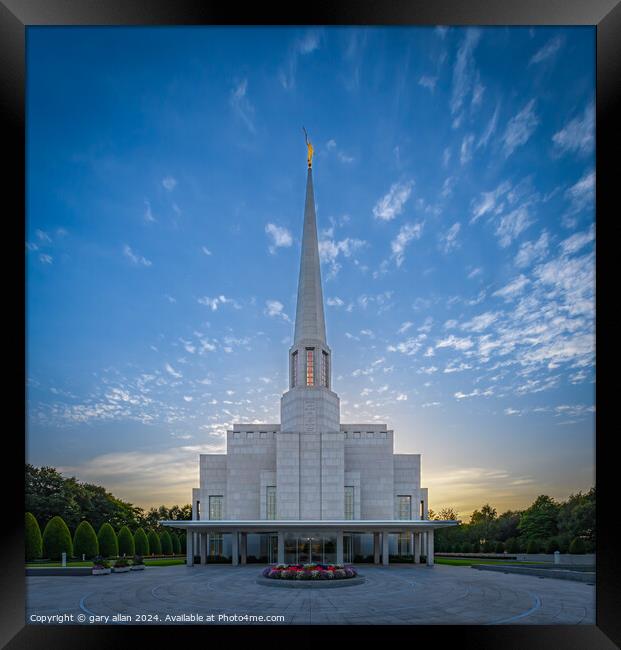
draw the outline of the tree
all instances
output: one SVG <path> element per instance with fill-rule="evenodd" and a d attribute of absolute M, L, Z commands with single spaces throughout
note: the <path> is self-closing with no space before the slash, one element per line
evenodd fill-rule
<path fill-rule="evenodd" d="M 151 529 L 148 534 L 148 541 L 150 553 L 152 555 L 161 555 L 162 553 L 161 544 L 160 539 L 156 532 Z"/>
<path fill-rule="evenodd" d="M 481 511 L 476 510 L 472 512 L 470 523 L 472 528 L 477 531 L 477 536 L 480 543 L 484 542 L 492 537 L 492 529 L 493 523 L 496 518 L 497 512 L 490 504 L 485 504 L 481 509 Z"/>
<path fill-rule="evenodd" d="M 433 510 L 429 510 L 429 519 L 442 520 L 457 520 L 458 518 L 456 511 L 451 507 L 443 507 L 436 515 Z"/>
<path fill-rule="evenodd" d="M 94 529 L 88 521 L 84 520 L 77 527 L 74 536 L 73 544 L 75 556 L 79 558 L 83 555 L 87 558 L 92 558 L 99 555 L 99 544 L 97 536 Z"/>
<path fill-rule="evenodd" d="M 172 542 L 170 534 L 166 529 L 160 533 L 160 538 L 161 550 L 162 554 L 167 555 L 172 555 L 173 551 Z"/>
<path fill-rule="evenodd" d="M 522 537 L 528 540 L 533 539 L 544 539 L 552 537 L 556 535 L 558 531 L 557 522 L 559 511 L 559 505 L 553 499 L 546 495 L 540 495 L 530 507 L 522 513 L 518 527 Z"/>
<path fill-rule="evenodd" d="M 118 536 L 118 541 L 119 555 L 122 556 L 133 557 L 135 553 L 135 547 L 134 538 L 130 530 L 127 526 L 123 526 L 120 530 Z"/>
<path fill-rule="evenodd" d="M 539 553 L 541 549 L 541 545 L 537 539 L 531 538 L 533 539 L 528 540 L 526 551 L 526 553 L 531 554 L 535 554 Z"/>
<path fill-rule="evenodd" d="M 179 538 L 177 534 L 173 532 L 170 535 L 172 542 L 172 544 L 173 554 L 177 555 L 181 553 L 181 547 Z"/>
<path fill-rule="evenodd" d="M 572 541 L 569 547 L 569 554 L 585 554 L 586 550 L 584 541 L 580 538 L 576 538 L 572 540 Z"/>
<path fill-rule="evenodd" d="M 499 541 L 498 541 L 495 546 L 495 553 L 499 554 L 500 553 L 504 553 L 505 550 L 505 546 L 503 542 Z"/>
<path fill-rule="evenodd" d="M 149 555 L 149 542 L 146 534 L 143 528 L 138 528 L 135 533 L 134 536 L 135 554 L 142 556 L 146 556 Z"/>
<path fill-rule="evenodd" d="M 547 554 L 553 554 L 556 550 L 560 551 L 560 547 L 559 542 L 556 538 L 550 538 L 547 542 L 546 544 L 545 551 Z"/>
<path fill-rule="evenodd" d="M 518 542 L 516 538 L 509 538 L 506 542 L 505 547 L 508 553 L 516 554 L 516 553 L 520 552 L 520 547 Z"/>
<path fill-rule="evenodd" d="M 55 561 L 61 559 L 62 553 L 65 552 L 67 557 L 73 557 L 73 546 L 69 529 L 63 519 L 59 516 L 54 516 L 49 521 L 46 526 L 42 537 L 43 551 L 44 556 Z"/>
<path fill-rule="evenodd" d="M 518 526 L 521 515 L 521 511 L 506 511 L 498 517 L 495 523 L 495 536 L 498 540 L 506 542 L 510 538 L 516 538 L 519 534 Z"/>
<path fill-rule="evenodd" d="M 28 560 L 40 559 L 42 556 L 42 538 L 40 529 L 37 520 L 30 512 L 25 512 L 25 559 Z"/>
<path fill-rule="evenodd" d="M 107 522 L 101 525 L 98 535 L 100 554 L 104 557 L 118 557 L 119 551 L 117 536 L 112 526 Z"/>
<path fill-rule="evenodd" d="M 585 540 L 594 544 L 596 540 L 595 529 L 595 488 L 591 488 L 588 493 L 584 494 L 579 492 L 575 495 L 571 494 L 566 502 L 561 505 L 558 517 L 558 524 L 559 532 L 571 540 L 576 537 L 580 537 Z"/>

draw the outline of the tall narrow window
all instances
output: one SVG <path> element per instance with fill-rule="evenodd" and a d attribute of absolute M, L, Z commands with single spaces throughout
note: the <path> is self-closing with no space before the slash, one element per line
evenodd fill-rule
<path fill-rule="evenodd" d="M 314 348 L 306 348 L 306 386 L 314 386 Z"/>
<path fill-rule="evenodd" d="M 328 352 L 322 351 L 322 372 L 321 385 L 329 389 L 329 357 Z"/>
<path fill-rule="evenodd" d="M 270 520 L 276 520 L 276 486 L 266 486 L 266 518 Z"/>
<path fill-rule="evenodd" d="M 398 495 L 398 519 L 411 519 L 411 496 L 407 495 Z"/>
<path fill-rule="evenodd" d="M 354 520 L 354 486 L 345 486 L 344 491 L 345 502 L 344 507 L 344 518 L 347 520 Z"/>
<path fill-rule="evenodd" d="M 197 500 L 196 505 L 196 519 L 199 520 L 201 519 L 200 514 L 200 500 Z"/>
<path fill-rule="evenodd" d="M 421 500 L 420 503 L 420 518 L 421 520 L 424 519 L 424 500 Z"/>
<path fill-rule="evenodd" d="M 293 352 L 291 359 L 291 387 L 294 388 L 297 384 L 297 368 L 298 354 L 297 350 Z"/>
<path fill-rule="evenodd" d="M 221 520 L 223 517 L 223 496 L 209 496 L 209 520 Z"/>

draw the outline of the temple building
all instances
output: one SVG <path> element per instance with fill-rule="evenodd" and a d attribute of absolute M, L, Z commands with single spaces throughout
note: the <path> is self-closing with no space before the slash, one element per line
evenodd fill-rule
<path fill-rule="evenodd" d="M 166 521 L 162 524 L 187 530 L 187 564 L 217 562 L 245 563 L 250 562 L 372 562 L 388 564 L 389 559 L 418 562 L 423 554 L 428 565 L 433 565 L 433 530 L 459 522 L 428 520 L 428 490 L 421 486 L 421 454 L 394 454 L 394 432 L 385 424 L 341 423 L 339 397 L 332 386 L 332 352 L 326 334 L 312 172 L 312 148 L 309 144 L 302 244 L 293 343 L 288 353 L 289 387 L 282 397 L 280 423 L 251 424 L 237 423 L 227 433 L 226 454 L 200 454 L 199 486 L 192 491 L 193 521 Z"/>

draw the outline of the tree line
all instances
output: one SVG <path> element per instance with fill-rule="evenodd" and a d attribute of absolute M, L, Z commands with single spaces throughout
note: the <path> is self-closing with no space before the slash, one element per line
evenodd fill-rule
<path fill-rule="evenodd" d="M 104 487 L 79 481 L 74 477 L 64 477 L 53 466 L 36 467 L 26 463 L 25 472 L 25 510 L 33 515 L 42 530 L 54 516 L 60 516 L 73 534 L 81 521 L 87 520 L 95 530 L 100 530 L 104 523 L 110 524 L 117 532 L 124 526 L 134 530 L 140 528 L 163 532 L 158 522 L 163 519 L 176 520 L 191 520 L 192 516 L 191 504 L 181 506 L 173 505 L 170 509 L 163 505 L 158 508 L 151 507 L 148 511 L 120 499 L 108 492 Z"/>
<path fill-rule="evenodd" d="M 566 501 L 558 501 L 546 495 L 539 495 L 527 509 L 513 511 L 509 510 L 498 515 L 497 510 L 488 503 L 472 513 L 470 521 L 460 526 L 436 530 L 434 545 L 436 552 L 504 552 L 551 553 L 555 551 L 577 553 L 594 552 L 596 541 L 595 499 L 596 493 L 594 487 L 585 493 L 571 494 Z M 429 511 L 429 519 L 457 519 L 454 509 L 449 507 L 437 513 Z"/>

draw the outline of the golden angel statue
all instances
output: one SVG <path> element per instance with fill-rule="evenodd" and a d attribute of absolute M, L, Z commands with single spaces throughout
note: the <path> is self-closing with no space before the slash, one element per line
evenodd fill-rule
<path fill-rule="evenodd" d="M 311 168 L 312 166 L 312 159 L 314 150 L 312 145 L 308 138 L 308 136 L 305 128 L 303 126 L 303 128 L 305 135 L 307 148 L 308 152 L 307 159 L 308 163 L 308 167 Z"/>

